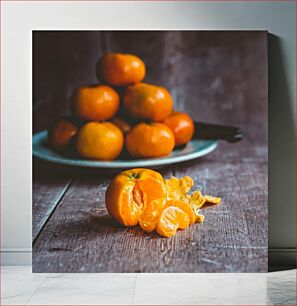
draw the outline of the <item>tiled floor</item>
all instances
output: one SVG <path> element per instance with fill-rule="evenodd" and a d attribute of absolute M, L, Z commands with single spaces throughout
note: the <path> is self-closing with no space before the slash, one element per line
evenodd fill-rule
<path fill-rule="evenodd" d="M 63 304 L 76 305 L 81 305 L 85 304 L 92 305 L 124 304 L 129 305 L 162 304 L 173 305 L 171 304 L 214 305 L 224 304 L 231 305 L 253 304 L 263 305 L 267 304 L 296 305 L 296 270 L 290 270 L 278 272 L 251 274 L 246 273 L 228 274 L 175 274 L 171 273 L 165 274 L 109 274 L 105 273 L 97 274 L 31 274 L 31 267 L 2 267 L 2 296 L 1 305 L 59 305 Z"/>

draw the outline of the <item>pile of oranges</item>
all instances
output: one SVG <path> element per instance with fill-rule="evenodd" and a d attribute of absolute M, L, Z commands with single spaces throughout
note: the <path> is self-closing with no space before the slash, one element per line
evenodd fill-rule
<path fill-rule="evenodd" d="M 85 86 L 76 89 L 72 95 L 70 101 L 71 116 L 59 118 L 49 129 L 48 138 L 51 147 L 58 152 L 66 151 L 70 146 L 74 146 L 78 154 L 84 158 L 107 161 L 116 159 L 120 154 L 125 146 L 130 155 L 136 158 L 150 158 L 166 156 L 170 154 L 174 147 L 185 144 L 192 139 L 194 132 L 194 122 L 187 114 L 173 111 L 173 101 L 169 92 L 163 87 L 142 82 L 146 74 L 146 68 L 144 62 L 138 57 L 133 55 L 113 53 L 108 53 L 99 60 L 96 67 L 97 76 L 101 83 L 99 85 Z"/>

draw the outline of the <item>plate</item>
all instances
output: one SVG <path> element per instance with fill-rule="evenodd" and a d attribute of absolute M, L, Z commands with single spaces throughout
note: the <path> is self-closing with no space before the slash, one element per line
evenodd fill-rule
<path fill-rule="evenodd" d="M 112 161 L 97 161 L 84 159 L 72 152 L 68 152 L 67 155 L 62 155 L 52 150 L 47 143 L 47 131 L 42 131 L 33 135 L 33 156 L 49 162 L 72 166 L 99 168 L 124 168 L 147 167 L 158 167 L 182 162 L 198 158 L 207 154 L 208 154 L 217 148 L 217 140 L 200 140 L 194 139 L 184 146 L 180 148 L 176 148 L 169 156 L 160 158 L 142 159 L 133 159 L 124 153 L 116 160 Z"/>

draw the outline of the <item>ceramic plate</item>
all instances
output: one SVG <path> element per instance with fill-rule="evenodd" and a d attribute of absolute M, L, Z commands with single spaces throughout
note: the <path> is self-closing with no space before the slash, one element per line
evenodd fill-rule
<path fill-rule="evenodd" d="M 33 136 L 33 155 L 43 160 L 50 162 L 66 165 L 83 167 L 106 168 L 124 168 L 147 167 L 158 167 L 190 160 L 206 155 L 216 149 L 217 145 L 217 141 L 213 140 L 200 140 L 194 139 L 185 146 L 180 148 L 176 148 L 169 156 L 161 158 L 147 159 L 133 159 L 124 153 L 116 160 L 112 161 L 96 161 L 84 159 L 78 156 L 74 152 L 70 152 L 64 155 L 55 152 L 47 145 L 47 131 L 41 131 Z"/>

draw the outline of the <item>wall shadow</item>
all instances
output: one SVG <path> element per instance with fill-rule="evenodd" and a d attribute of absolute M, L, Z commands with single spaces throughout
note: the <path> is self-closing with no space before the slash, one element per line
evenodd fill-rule
<path fill-rule="evenodd" d="M 268 48 L 269 96 L 269 186 L 269 249 L 284 247 L 296 247 L 295 243 L 296 239 L 295 234 L 296 224 L 295 215 L 296 217 L 295 206 L 296 201 L 295 186 L 296 178 L 295 173 L 296 157 L 295 140 L 295 132 L 294 113 L 291 101 L 293 98 L 290 94 L 286 68 L 284 61 L 283 47 L 281 38 L 269 33 L 268 38 Z M 295 265 L 295 263 L 289 263 L 277 262 L 279 266 Z M 270 252 L 269 261 L 270 271 L 272 262 L 272 252 Z M 283 246 L 279 245 L 282 240 Z M 274 257 L 273 264 L 276 264 Z"/>

